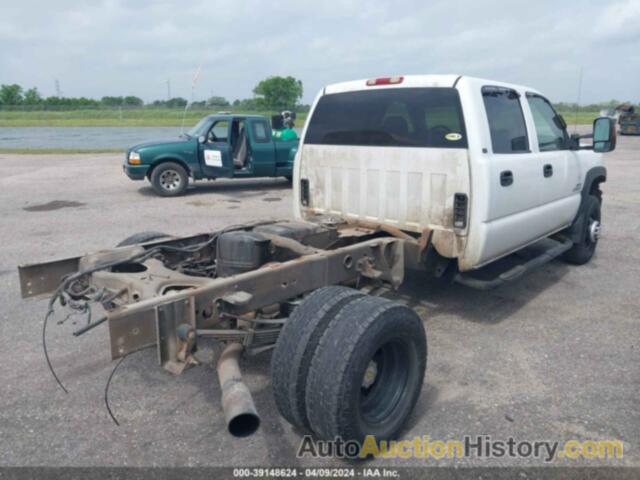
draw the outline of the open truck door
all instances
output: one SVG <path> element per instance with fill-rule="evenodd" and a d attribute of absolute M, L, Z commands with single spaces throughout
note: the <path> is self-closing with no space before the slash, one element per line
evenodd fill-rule
<path fill-rule="evenodd" d="M 232 177 L 233 167 L 231 155 L 230 136 L 230 130 L 231 122 L 226 119 L 215 121 L 206 135 L 198 138 L 199 145 L 199 159 L 203 173 L 208 177 Z"/>

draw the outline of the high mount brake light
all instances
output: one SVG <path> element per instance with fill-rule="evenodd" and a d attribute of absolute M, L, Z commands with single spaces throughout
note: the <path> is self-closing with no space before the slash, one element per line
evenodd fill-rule
<path fill-rule="evenodd" d="M 402 83 L 404 76 L 397 76 L 395 77 L 385 77 L 367 80 L 366 84 L 367 86 L 390 85 Z"/>

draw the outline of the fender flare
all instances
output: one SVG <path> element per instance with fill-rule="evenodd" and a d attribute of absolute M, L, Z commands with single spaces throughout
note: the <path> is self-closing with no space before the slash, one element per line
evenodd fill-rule
<path fill-rule="evenodd" d="M 584 212 L 586 208 L 588 198 L 591 194 L 593 190 L 593 187 L 605 182 L 607 177 L 607 169 L 603 166 L 594 166 L 585 174 L 585 180 L 582 187 L 581 194 L 581 202 L 578 211 L 570 228 L 569 229 L 569 237 L 575 242 L 580 241 L 581 234 L 583 230 L 583 222 Z"/>
<path fill-rule="evenodd" d="M 184 159 L 178 157 L 172 156 L 164 156 L 159 158 L 155 158 L 151 164 L 147 172 L 147 177 L 150 178 L 153 171 L 156 167 L 164 163 L 171 162 L 177 163 L 184 167 L 187 172 L 189 176 L 193 177 L 195 173 L 189 165 Z"/>

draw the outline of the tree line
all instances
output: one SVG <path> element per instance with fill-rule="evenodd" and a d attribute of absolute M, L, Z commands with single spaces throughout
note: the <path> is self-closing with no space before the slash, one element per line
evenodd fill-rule
<path fill-rule="evenodd" d="M 104 96 L 98 100 L 84 97 L 65 97 L 55 96 L 43 97 L 35 87 L 27 89 L 17 84 L 2 84 L 0 88 L 0 108 L 25 106 L 42 107 L 95 108 L 132 108 L 139 107 L 162 108 L 185 108 L 189 103 L 187 99 L 180 97 L 171 98 L 166 100 L 156 100 L 146 104 L 142 99 L 136 96 Z M 262 80 L 253 88 L 253 98 L 237 99 L 231 102 L 222 96 L 212 96 L 206 100 L 194 101 L 190 103 L 191 108 L 230 109 L 248 111 L 278 111 L 287 109 L 299 111 L 308 111 L 309 105 L 299 104 L 303 94 L 303 85 L 301 81 L 289 76 L 285 77 L 273 76 Z M 616 99 L 605 102 L 579 105 L 575 103 L 559 102 L 554 104 L 555 108 L 562 112 L 591 112 L 614 108 L 622 103 Z"/>
<path fill-rule="evenodd" d="M 41 107 L 96 108 L 131 108 L 140 107 L 163 108 L 184 108 L 189 104 L 191 108 L 203 108 L 220 109 L 231 108 L 239 110 L 283 110 L 287 109 L 301 111 L 308 110 L 309 106 L 299 103 L 303 94 L 303 86 L 301 81 L 290 76 L 286 77 L 273 76 L 262 80 L 253 89 L 254 98 L 238 99 L 231 102 L 222 96 L 212 96 L 206 100 L 189 102 L 186 98 L 178 97 L 162 100 L 157 100 L 147 103 L 137 96 L 104 96 L 99 99 L 80 97 L 53 96 L 43 97 L 36 87 L 26 89 L 22 86 L 17 84 L 0 84 L 0 108 L 15 107 Z"/>
<path fill-rule="evenodd" d="M 582 112 L 593 112 L 603 110 L 612 110 L 623 103 L 632 104 L 634 103 L 628 101 L 624 102 L 614 99 L 605 102 L 595 103 L 580 105 L 574 102 L 560 102 L 554 103 L 554 108 L 561 112 L 571 112 L 575 111 Z"/>

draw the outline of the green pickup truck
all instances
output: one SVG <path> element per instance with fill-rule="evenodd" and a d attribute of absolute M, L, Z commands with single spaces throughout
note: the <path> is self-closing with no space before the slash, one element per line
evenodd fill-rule
<path fill-rule="evenodd" d="M 257 115 L 241 115 L 219 114 L 205 117 L 189 131 L 174 140 L 144 143 L 133 146 L 127 152 L 123 167 L 124 173 L 133 180 L 143 180 L 147 177 L 156 193 L 162 196 L 178 196 L 186 191 L 190 177 L 194 180 L 224 178 L 285 177 L 290 180 L 293 174 L 293 163 L 298 144 L 298 138 L 294 131 L 288 128 L 274 136 L 271 126 L 266 117 Z"/>

